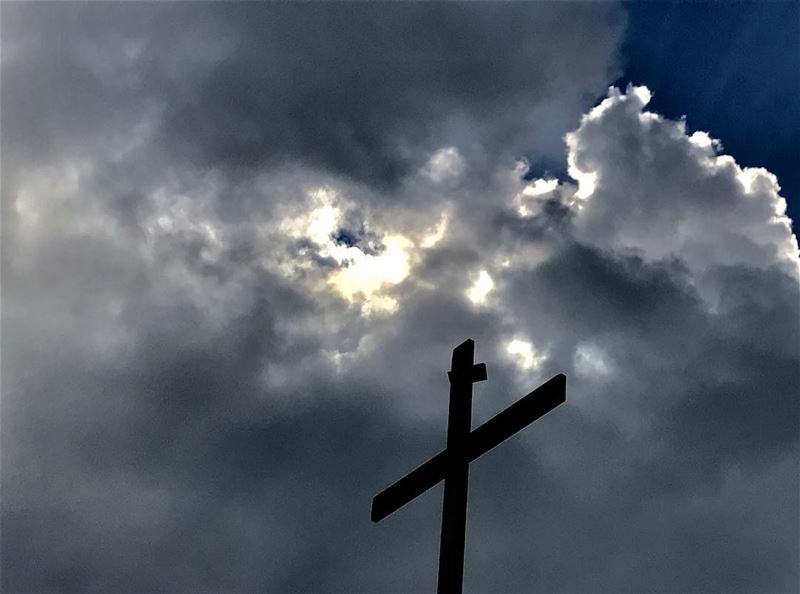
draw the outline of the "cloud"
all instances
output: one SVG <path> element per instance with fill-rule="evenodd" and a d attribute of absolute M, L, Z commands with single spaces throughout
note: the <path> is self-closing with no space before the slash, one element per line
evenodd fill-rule
<path fill-rule="evenodd" d="M 798 257 L 776 181 L 768 172 L 739 166 L 710 136 L 646 111 L 646 88 L 614 89 L 594 108 L 591 98 L 612 73 L 620 20 L 614 6 L 528 5 L 470 7 L 321 5 L 307 7 L 90 5 L 4 7 L 3 164 L 2 336 L 2 578 L 4 591 L 425 591 L 435 583 L 440 489 L 426 495 L 376 527 L 368 521 L 371 496 L 444 446 L 449 349 L 471 335 L 490 376 L 475 389 L 475 421 L 481 422 L 558 371 L 568 375 L 568 404 L 472 465 L 466 585 L 476 591 L 789 591 L 797 588 L 797 460 Z M 574 126 L 563 157 L 574 180 L 523 179 L 533 154 L 558 155 L 557 139 Z M 588 54 L 575 40 L 594 40 Z"/>
<path fill-rule="evenodd" d="M 570 174 L 579 182 L 576 197 L 581 203 L 575 220 L 579 238 L 607 248 L 638 251 L 650 260 L 677 256 L 695 273 L 701 273 L 710 266 L 740 264 L 757 267 L 781 264 L 791 273 L 797 274 L 798 245 L 786 213 L 786 204 L 775 176 L 763 168 L 742 167 L 729 155 L 720 154 L 721 144 L 701 130 L 688 135 L 685 121 L 672 121 L 645 110 L 651 94 L 645 87 L 630 86 L 624 94 L 613 87 L 606 99 L 584 116 L 578 129 L 568 135 Z"/>
<path fill-rule="evenodd" d="M 625 19 L 617 6 L 466 6 L 457 11 L 434 5 L 371 6 L 357 3 L 343 6 L 310 5 L 301 10 L 288 5 L 191 7 L 177 5 L 154 8 L 121 5 L 92 8 L 90 14 L 76 6 L 8 8 L 6 22 L 6 106 L 18 116 L 6 122 L 7 133 L 26 154 L 63 149 L 80 137 L 85 146 L 127 145 L 132 139 L 123 132 L 137 119 L 146 133 L 148 120 L 156 122 L 153 132 L 172 157 L 208 167 L 231 169 L 235 175 L 245 175 L 249 169 L 299 161 L 377 184 L 393 183 L 420 164 L 421 156 L 442 146 L 469 147 L 474 154 L 505 152 L 560 153 L 560 135 L 616 71 L 615 52 Z M 59 109 L 51 108 L 48 86 L 60 89 Z M 591 40 L 593 52 L 581 52 L 579 44 Z M 100 121 L 106 134 L 95 135 Z"/>

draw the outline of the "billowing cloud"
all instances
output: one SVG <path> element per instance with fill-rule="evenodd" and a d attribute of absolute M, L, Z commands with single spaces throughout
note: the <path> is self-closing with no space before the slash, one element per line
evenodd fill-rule
<path fill-rule="evenodd" d="M 797 361 L 800 356 L 798 253 L 777 181 L 768 171 L 740 165 L 708 134 L 647 111 L 648 88 L 611 89 L 598 105 L 591 103 L 614 71 L 621 17 L 613 5 L 275 5 L 119 5 L 3 6 L 3 145 L 2 356 L 2 586 L 9 591 L 426 591 L 435 583 L 440 491 L 428 494 L 375 527 L 368 521 L 371 496 L 443 446 L 450 348 L 473 336 L 490 378 L 475 389 L 475 418 L 480 422 L 558 371 L 568 374 L 568 404 L 472 466 L 466 583 L 469 591 L 792 591 L 798 587 Z M 536 154 L 562 159 L 571 179 L 524 179 Z"/>
<path fill-rule="evenodd" d="M 697 275 L 714 265 L 743 265 L 762 268 L 778 264 L 797 274 L 798 245 L 786 213 L 786 204 L 775 176 L 763 168 L 742 167 L 729 155 L 721 154 L 721 144 L 703 131 L 687 134 L 685 121 L 672 121 L 645 110 L 651 94 L 646 87 L 629 87 L 626 94 L 612 88 L 608 97 L 584 116 L 578 129 L 568 135 L 570 174 L 578 180 L 578 214 L 575 220 L 579 238 L 606 248 L 637 251 L 650 260 L 676 256 Z"/>

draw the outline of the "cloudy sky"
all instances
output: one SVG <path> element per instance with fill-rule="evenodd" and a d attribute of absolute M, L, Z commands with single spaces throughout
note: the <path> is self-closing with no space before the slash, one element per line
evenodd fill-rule
<path fill-rule="evenodd" d="M 800 259 L 790 216 L 800 217 L 800 94 L 800 6 L 797 2 L 630 5 L 607 3 L 2 3 L 2 470 L 1 578 L 4 592 L 432 592 L 436 585 L 441 486 L 374 526 L 369 519 L 373 495 L 444 447 L 450 349 L 471 336 L 490 377 L 474 391 L 476 425 L 560 371 L 567 375 L 567 403 L 472 465 L 464 590 L 478 592 L 792 592 L 799 591 Z"/>

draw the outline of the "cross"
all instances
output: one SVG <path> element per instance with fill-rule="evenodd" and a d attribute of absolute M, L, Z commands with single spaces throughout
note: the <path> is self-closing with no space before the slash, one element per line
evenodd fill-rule
<path fill-rule="evenodd" d="M 468 339 L 453 350 L 451 369 L 448 373 L 450 384 L 447 448 L 374 497 L 371 515 L 372 522 L 378 522 L 444 479 L 443 509 L 437 594 L 462 594 L 469 463 L 566 401 L 566 375 L 558 374 L 474 430 L 471 430 L 472 384 L 488 379 L 484 363 L 474 364 L 474 340 Z"/>

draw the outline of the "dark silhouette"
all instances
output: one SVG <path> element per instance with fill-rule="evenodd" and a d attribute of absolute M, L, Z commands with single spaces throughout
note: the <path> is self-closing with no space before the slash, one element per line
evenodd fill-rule
<path fill-rule="evenodd" d="M 557 375 L 473 431 L 471 427 L 472 384 L 488 379 L 485 363 L 474 364 L 474 340 L 468 339 L 453 350 L 451 369 L 448 373 L 450 384 L 450 395 L 446 449 L 374 497 L 371 516 L 373 522 L 378 522 L 444 479 L 443 509 L 437 594 L 461 594 L 462 590 L 469 464 L 474 460 L 523 428 L 566 401 L 566 375 Z"/>

